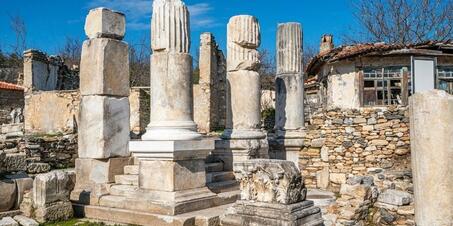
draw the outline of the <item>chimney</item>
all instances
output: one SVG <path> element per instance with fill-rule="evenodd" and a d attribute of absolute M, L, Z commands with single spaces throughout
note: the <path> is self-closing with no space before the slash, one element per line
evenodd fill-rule
<path fill-rule="evenodd" d="M 323 35 L 321 39 L 320 50 L 319 54 L 321 55 L 327 53 L 333 49 L 334 48 L 333 39 L 333 35 L 327 34 L 329 35 Z"/>

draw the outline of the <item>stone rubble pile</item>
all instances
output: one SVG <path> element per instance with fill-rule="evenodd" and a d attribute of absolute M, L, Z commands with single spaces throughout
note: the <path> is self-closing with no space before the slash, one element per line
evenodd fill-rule
<path fill-rule="evenodd" d="M 325 213 L 326 225 L 368 225 L 367 220 L 370 210 L 378 196 L 378 190 L 373 181 L 372 177 L 356 176 L 348 179 L 346 183 L 341 185 L 339 196 L 335 203 L 327 207 L 327 215 Z"/>

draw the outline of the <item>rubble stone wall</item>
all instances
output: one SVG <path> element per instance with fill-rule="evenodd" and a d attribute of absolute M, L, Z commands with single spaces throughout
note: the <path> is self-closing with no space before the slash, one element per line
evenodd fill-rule
<path fill-rule="evenodd" d="M 23 91 L 13 90 L 6 90 L 0 89 L 0 125 L 9 123 L 13 120 L 10 117 L 10 112 L 11 114 L 12 110 L 18 108 L 23 109 L 24 105 L 24 95 Z"/>
<path fill-rule="evenodd" d="M 45 173 L 53 169 L 57 169 L 72 168 L 77 157 L 77 135 L 72 133 L 55 135 L 23 135 L 22 131 L 23 127 L 19 124 L 14 124 L 10 125 L 2 125 L 2 131 L 6 132 L 0 134 L 0 173 L 8 174 L 18 172 L 24 172 L 31 174 Z"/>
<path fill-rule="evenodd" d="M 76 91 L 48 91 L 46 92 L 36 92 L 30 93 L 25 96 L 25 107 L 24 111 L 25 125 L 25 130 L 26 134 L 34 134 L 63 133 L 71 133 L 76 131 L 77 127 L 80 98 L 80 93 Z"/>
<path fill-rule="evenodd" d="M 374 108 L 348 110 L 332 109 L 318 112 L 313 115 L 307 128 L 306 145 L 300 153 L 300 164 L 307 186 L 339 191 L 340 185 L 345 183 L 347 178 L 353 175 L 376 175 L 375 182 L 380 188 L 387 188 L 396 186 L 401 190 L 406 190 L 411 186 L 410 163 L 410 145 L 408 112 L 406 107 L 391 107 L 382 109 Z M 402 184 L 392 184 L 385 175 L 381 175 L 384 171 L 391 175 L 402 174 Z"/>

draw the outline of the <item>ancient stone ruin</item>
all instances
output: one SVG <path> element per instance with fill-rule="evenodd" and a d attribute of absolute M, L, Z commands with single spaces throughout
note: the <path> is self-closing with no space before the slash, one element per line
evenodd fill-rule
<path fill-rule="evenodd" d="M 136 225 L 211 226 L 324 225 L 328 226 L 391 225 L 449 226 L 453 224 L 452 137 L 452 96 L 442 90 L 421 91 L 409 87 L 412 72 L 405 67 L 395 69 L 381 66 L 391 61 L 407 63 L 407 52 L 438 54 L 440 67 L 436 69 L 439 79 L 445 82 L 450 74 L 448 67 L 453 61 L 453 43 L 436 42 L 400 47 L 376 43 L 334 48 L 332 35 L 322 36 L 320 54 L 313 58 L 304 71 L 303 34 L 302 25 L 293 21 L 276 25 L 276 47 L 275 104 L 272 95 L 266 108 L 275 107 L 275 115 L 265 115 L 263 109 L 263 91 L 259 48 L 262 40 L 259 19 L 250 15 L 232 16 L 227 25 L 226 59 L 212 32 L 201 33 L 198 72 L 194 67 L 191 51 L 190 8 L 181 0 L 154 0 L 152 4 L 151 35 L 150 87 L 131 87 L 130 46 L 123 40 L 126 34 L 126 14 L 106 8 L 96 8 L 89 11 L 84 25 L 87 39 L 83 42 L 80 67 L 69 69 L 62 58 L 48 55 L 36 50 L 27 50 L 24 54 L 24 84 L 0 83 L 1 116 L 0 139 L 0 226 L 32 226 L 78 218 L 105 223 Z M 387 96 L 380 98 L 379 81 L 388 81 Z M 265 126 L 270 117 L 275 123 L 274 129 Z M 382 70 L 369 70 L 370 65 L 378 65 Z"/>

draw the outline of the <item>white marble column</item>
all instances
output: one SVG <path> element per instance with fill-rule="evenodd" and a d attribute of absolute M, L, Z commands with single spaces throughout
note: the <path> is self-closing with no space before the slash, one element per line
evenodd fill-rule
<path fill-rule="evenodd" d="M 200 134 L 196 132 L 197 126 L 193 119 L 192 71 L 192 58 L 189 53 L 190 47 L 190 37 L 189 14 L 188 9 L 182 1 L 178 0 L 157 0 L 153 2 L 153 16 L 151 24 L 152 34 L 151 38 L 153 53 L 151 57 L 151 119 L 146 132 L 142 137 L 142 140 L 192 140 L 201 138 Z"/>
<path fill-rule="evenodd" d="M 247 15 L 233 16 L 228 23 L 227 40 L 227 117 L 226 128 L 222 136 L 223 140 L 216 141 L 216 148 L 212 153 L 225 162 L 225 170 L 233 170 L 234 163 L 256 158 L 268 158 L 268 144 L 265 133 L 261 129 L 261 105 L 260 101 L 261 95 L 260 76 L 257 70 L 260 63 L 259 57 L 259 53 L 257 49 L 260 45 L 260 27 L 257 18 Z"/>
<path fill-rule="evenodd" d="M 249 138 L 253 139 L 260 138 L 264 138 L 265 134 L 261 130 L 261 111 L 260 101 L 261 95 L 260 76 L 257 70 L 259 63 L 259 54 L 257 49 L 260 45 L 260 29 L 258 21 L 255 17 L 246 15 L 232 17 L 228 23 L 227 40 L 227 75 L 228 87 L 227 110 L 227 123 L 224 135 L 229 138 L 236 139 L 245 139 Z"/>
<path fill-rule="evenodd" d="M 277 138 L 283 149 L 283 158 L 293 161 L 297 166 L 299 151 L 303 145 L 304 127 L 304 87 L 303 74 L 302 51 L 302 29 L 300 23 L 286 23 L 278 25 L 277 40 L 277 66 L 276 89 L 276 130 Z"/>
<path fill-rule="evenodd" d="M 410 97 L 410 133 L 412 173 L 413 177 L 415 204 L 415 218 L 416 224 L 421 226 L 440 225 L 453 225 L 453 120 L 453 96 L 444 91 L 435 90 L 417 93 Z"/>
<path fill-rule="evenodd" d="M 152 32 L 152 43 L 153 53 L 151 57 L 151 121 L 141 141 L 131 141 L 129 147 L 133 156 L 139 160 L 139 193 L 149 198 L 150 203 L 156 204 L 159 208 L 168 209 L 167 215 L 175 215 L 210 207 L 216 204 L 212 201 L 217 197 L 206 186 L 205 159 L 214 148 L 214 139 L 202 139 L 201 134 L 196 132 L 197 127 L 193 120 L 192 73 L 192 58 L 189 52 L 190 43 L 189 14 L 188 9 L 181 0 L 154 0 L 153 5 Z"/>

